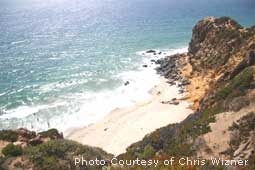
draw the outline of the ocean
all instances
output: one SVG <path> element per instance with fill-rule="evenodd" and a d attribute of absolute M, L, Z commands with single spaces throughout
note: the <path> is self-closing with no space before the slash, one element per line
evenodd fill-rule
<path fill-rule="evenodd" d="M 157 67 L 149 61 L 161 56 L 145 56 L 140 54 L 149 49 L 156 49 L 168 54 L 186 51 L 191 37 L 193 27 L 197 21 L 207 16 L 230 16 L 236 20 L 244 26 L 250 26 L 255 24 L 255 0 L 249 0 L 137 0 L 10 0 L 0 0 L 0 129 L 25 127 L 32 130 L 40 131 L 55 127 L 61 131 L 65 131 L 70 128 L 84 126 L 95 122 L 101 119 L 108 113 L 116 108 L 130 106 L 138 102 L 150 98 L 149 90 L 159 82 L 159 76 L 153 68 Z M 149 67 L 142 67 L 145 63 Z M 129 85 L 123 85 L 128 81 Z"/>

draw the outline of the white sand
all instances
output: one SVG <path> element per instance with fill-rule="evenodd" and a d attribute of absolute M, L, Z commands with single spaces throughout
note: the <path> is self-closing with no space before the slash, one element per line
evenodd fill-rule
<path fill-rule="evenodd" d="M 146 134 L 150 133 L 158 128 L 165 126 L 171 123 L 179 122 L 186 118 L 192 111 L 188 109 L 189 103 L 185 101 L 180 101 L 180 104 L 176 105 L 170 104 L 162 104 L 161 101 L 168 101 L 174 98 L 180 99 L 183 95 L 178 94 L 178 88 L 175 86 L 169 86 L 165 81 L 165 79 L 162 79 L 160 84 L 151 91 L 153 96 L 150 100 L 136 105 L 132 107 L 117 109 L 108 114 L 105 118 L 100 121 L 86 127 L 78 129 L 73 129 L 66 138 L 88 145 L 93 146 L 99 147 L 112 154 L 117 155 L 123 153 L 127 147 L 136 142 L 142 139 Z"/>

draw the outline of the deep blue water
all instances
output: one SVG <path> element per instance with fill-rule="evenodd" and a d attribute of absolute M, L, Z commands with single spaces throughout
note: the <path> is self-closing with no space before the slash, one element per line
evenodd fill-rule
<path fill-rule="evenodd" d="M 192 28 L 197 21 L 207 16 L 228 16 L 232 17 L 244 26 L 250 26 L 255 24 L 255 0 L 249 0 L 137 0 L 13 0 L 0 0 L 0 128 L 16 128 L 21 126 L 41 130 L 50 127 L 56 127 L 62 130 L 72 126 L 84 125 L 97 120 L 107 112 L 118 106 L 124 106 L 147 97 L 145 93 L 158 81 L 152 70 L 142 68 L 141 65 L 145 62 L 146 58 L 137 54 L 137 52 L 149 49 L 171 50 L 186 47 L 191 37 Z M 123 83 L 127 80 L 131 82 L 130 87 L 123 87 Z M 140 86 L 146 84 L 145 88 Z"/>

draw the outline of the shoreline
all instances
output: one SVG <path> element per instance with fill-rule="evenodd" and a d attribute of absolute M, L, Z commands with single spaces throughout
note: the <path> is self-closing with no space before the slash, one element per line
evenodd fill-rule
<path fill-rule="evenodd" d="M 180 87 L 174 85 L 170 86 L 166 78 L 160 77 L 160 83 L 156 86 L 150 91 L 152 98 L 147 100 L 143 102 L 138 102 L 133 106 L 121 108 L 116 109 L 107 114 L 104 118 L 99 121 L 81 128 L 69 129 L 66 134 L 66 138 L 76 141 L 83 144 L 102 148 L 106 151 L 115 155 L 118 155 L 125 152 L 127 147 L 136 142 L 142 140 L 144 136 L 152 132 L 157 129 L 172 123 L 177 123 L 183 120 L 193 112 L 189 109 L 190 103 L 184 100 L 177 100 L 183 98 L 186 94 L 180 94 L 179 91 Z M 172 99 L 177 99 L 175 102 L 172 102 Z"/>

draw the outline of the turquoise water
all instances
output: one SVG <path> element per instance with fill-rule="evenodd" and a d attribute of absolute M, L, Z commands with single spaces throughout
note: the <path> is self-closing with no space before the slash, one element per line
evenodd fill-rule
<path fill-rule="evenodd" d="M 25 127 L 36 130 L 43 130 L 53 126 L 63 130 L 73 126 L 79 126 L 91 123 L 99 119 L 108 112 L 117 107 L 131 105 L 138 101 L 148 98 L 148 91 L 153 85 L 157 84 L 158 78 L 152 66 L 144 69 L 141 65 L 149 62 L 149 58 L 138 54 L 139 52 L 149 49 L 158 49 L 166 51 L 182 48 L 187 46 L 191 36 L 191 29 L 197 21 L 207 16 L 229 16 L 234 18 L 244 26 L 255 24 L 255 0 L 216 0 L 212 1 L 206 0 L 121 0 L 55 0 L 0 0 L 0 128 L 10 128 Z M 122 84 L 126 81 L 130 81 L 130 85 L 126 87 Z"/>

